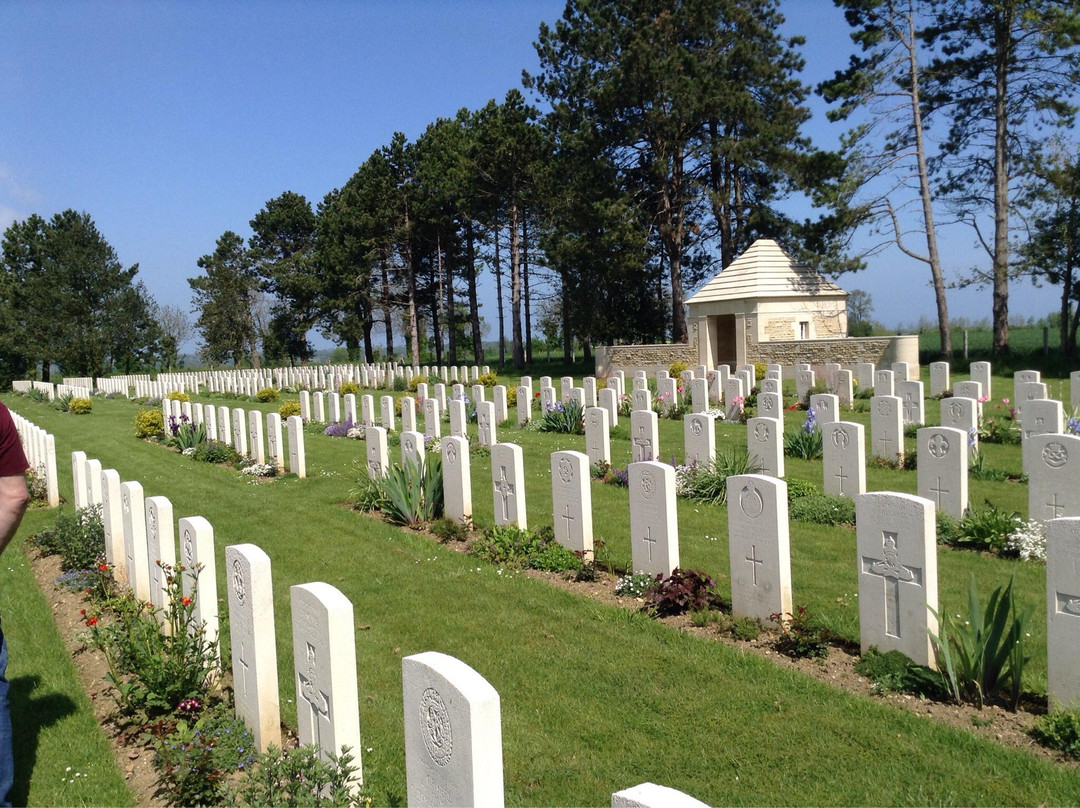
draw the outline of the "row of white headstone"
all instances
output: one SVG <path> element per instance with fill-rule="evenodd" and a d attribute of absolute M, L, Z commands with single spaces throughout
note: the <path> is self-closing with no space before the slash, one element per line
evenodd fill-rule
<path fill-rule="evenodd" d="M 208 440 L 218 441 L 234 449 L 237 453 L 258 463 L 273 465 L 280 474 L 286 470 L 286 456 L 288 459 L 288 471 L 303 479 L 306 475 L 306 455 L 302 420 L 300 416 L 291 416 L 285 419 L 284 430 L 281 415 L 273 412 L 265 414 L 256 408 L 248 412 L 241 408 L 216 407 L 212 405 L 166 398 L 161 401 L 166 434 L 175 426 L 180 427 L 185 424 L 204 425 Z"/>
<path fill-rule="evenodd" d="M 436 651 L 404 657 L 402 665 L 408 801 L 412 805 L 504 805 L 500 700 L 497 692 L 481 675 L 461 661 Z M 182 568 L 184 594 L 194 599 L 196 630 L 203 628 L 207 642 L 218 640 L 217 581 L 213 527 L 201 516 L 179 519 L 180 563 L 177 567 L 172 504 L 164 495 L 145 498 L 139 482 L 121 482 L 118 474 L 78 451 L 72 453 L 75 508 L 101 506 L 106 539 L 106 555 L 119 583 L 166 614 L 170 604 L 165 572 Z M 362 786 L 362 756 L 353 605 L 343 593 L 323 581 L 290 586 L 295 691 L 300 743 L 317 745 L 324 756 L 350 749 L 358 773 L 353 786 Z M 248 543 L 225 547 L 225 578 L 227 583 L 236 714 L 249 726 L 258 750 L 281 745 L 281 735 L 271 559 L 259 546 Z M 702 804 L 671 790 L 647 784 L 613 795 L 613 805 L 661 806 L 665 797 L 678 797 L 686 806 Z"/>
<path fill-rule="evenodd" d="M 57 473 L 55 440 L 54 436 L 14 411 L 10 411 L 19 436 L 21 445 L 30 467 L 39 478 L 45 482 L 46 498 L 49 507 L 56 507 L 59 503 L 59 490 Z"/>

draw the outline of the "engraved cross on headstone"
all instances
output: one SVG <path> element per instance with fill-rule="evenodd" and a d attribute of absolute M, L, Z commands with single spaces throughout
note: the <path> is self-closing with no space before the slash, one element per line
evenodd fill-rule
<path fill-rule="evenodd" d="M 572 522 L 575 521 L 573 516 L 570 513 L 570 509 L 569 504 L 565 504 L 565 513 L 561 518 L 566 521 L 566 527 L 568 535 L 572 532 Z"/>
<path fill-rule="evenodd" d="M 649 561 L 653 561 L 653 547 L 657 542 L 657 540 L 651 536 L 651 526 L 647 526 L 647 532 L 643 540 L 647 545 L 649 553 Z"/>
<path fill-rule="evenodd" d="M 949 494 L 949 490 L 941 488 L 941 479 L 939 475 L 936 479 L 936 488 L 932 487 L 928 490 L 935 495 L 937 507 L 942 508 L 942 494 Z"/>
<path fill-rule="evenodd" d="M 758 567 L 764 565 L 764 560 L 757 558 L 756 545 L 752 545 L 752 553 L 744 559 L 748 562 L 752 564 L 753 582 L 754 586 L 758 586 Z"/>
<path fill-rule="evenodd" d="M 514 486 L 507 480 L 506 473 L 506 466 L 500 466 L 501 479 L 495 482 L 494 486 L 496 491 L 500 494 L 502 503 L 503 519 L 509 520 L 509 499 L 514 495 Z"/>
<path fill-rule="evenodd" d="M 240 648 L 239 661 L 242 668 L 240 679 L 241 687 L 241 695 L 246 696 L 248 692 L 248 674 L 250 670 L 250 666 L 246 659 L 246 644 L 241 641 Z"/>
<path fill-rule="evenodd" d="M 1053 509 L 1054 515 L 1053 519 L 1060 517 L 1065 508 L 1064 504 L 1060 504 L 1057 502 L 1058 496 L 1055 491 L 1051 501 L 1046 503 L 1047 507 Z"/>
<path fill-rule="evenodd" d="M 887 434 L 882 434 L 878 441 L 881 445 L 881 452 L 884 457 L 888 457 L 889 453 L 889 446 L 891 445 L 891 441 Z"/>
<path fill-rule="evenodd" d="M 639 435 L 635 437 L 633 442 L 638 449 L 636 460 L 641 461 L 652 459 L 651 454 L 651 442 L 645 434 L 645 425 L 639 425 L 638 429 Z"/>
<path fill-rule="evenodd" d="M 327 695 L 318 688 L 314 670 L 315 648 L 308 644 L 309 676 L 298 674 L 300 682 L 299 692 L 301 698 L 309 704 L 312 735 L 314 739 L 315 744 L 322 748 L 321 730 L 324 721 L 329 723 L 330 717 L 330 703 Z"/>
<path fill-rule="evenodd" d="M 840 466 L 837 473 L 834 476 L 839 479 L 839 489 L 841 494 L 845 493 L 844 492 L 844 481 L 849 477 L 844 473 L 842 465 Z"/>
<path fill-rule="evenodd" d="M 883 531 L 883 560 L 866 557 L 862 559 L 863 572 L 882 578 L 885 597 L 885 613 L 886 635 L 898 638 L 901 636 L 900 616 L 900 582 L 906 582 L 921 585 L 922 569 L 910 568 L 900 564 L 897 546 L 897 533 Z"/>

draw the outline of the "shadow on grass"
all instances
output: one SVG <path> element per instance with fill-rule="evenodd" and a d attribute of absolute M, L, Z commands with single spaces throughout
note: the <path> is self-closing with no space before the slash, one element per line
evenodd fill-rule
<path fill-rule="evenodd" d="M 9 796 L 13 805 L 27 805 L 31 778 L 35 765 L 40 732 L 76 711 L 76 705 L 69 697 L 61 693 L 53 692 L 34 697 L 32 692 L 40 686 L 41 677 L 36 675 L 14 677 L 10 680 L 9 699 L 13 732 L 15 773 L 13 789 Z"/>

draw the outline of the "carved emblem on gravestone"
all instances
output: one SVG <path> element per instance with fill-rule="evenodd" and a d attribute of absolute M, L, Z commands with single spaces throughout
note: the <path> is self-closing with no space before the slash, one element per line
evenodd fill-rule
<path fill-rule="evenodd" d="M 762 400 L 762 409 L 769 411 L 773 409 L 774 405 L 773 401 L 771 397 L 764 397 Z"/>
<path fill-rule="evenodd" d="M 439 693 L 434 688 L 427 688 L 421 698 L 419 708 L 423 739 L 428 752 L 437 766 L 446 766 L 451 759 L 453 748 L 452 728 L 445 705 Z"/>
<path fill-rule="evenodd" d="M 843 428 L 837 427 L 833 432 L 833 442 L 836 447 L 840 449 L 845 449 L 849 446 L 850 439 L 847 433 Z"/>
<path fill-rule="evenodd" d="M 752 484 L 746 484 L 740 493 L 739 503 L 742 511 L 748 518 L 756 519 L 762 514 L 764 507 L 763 499 L 759 491 Z"/>
<path fill-rule="evenodd" d="M 121 494 L 123 512 L 130 513 L 130 495 L 127 489 L 122 489 Z"/>
<path fill-rule="evenodd" d="M 962 416 L 964 409 L 963 405 L 958 402 L 953 402 L 950 406 L 950 413 L 953 418 L 956 419 L 960 418 Z"/>
<path fill-rule="evenodd" d="M 690 429 L 691 433 L 695 436 L 699 436 L 702 432 L 702 424 L 700 419 L 695 418 L 690 421 Z"/>
<path fill-rule="evenodd" d="M 572 481 L 574 476 L 573 467 L 570 461 L 564 458 L 559 460 L 558 466 L 559 476 L 562 481 L 568 484 Z"/>
<path fill-rule="evenodd" d="M 189 564 L 193 563 L 193 538 L 190 529 L 184 531 L 183 546 L 183 556 L 185 563 Z"/>
<path fill-rule="evenodd" d="M 415 451 L 415 443 L 411 437 L 405 437 L 403 440 L 403 444 L 407 452 L 411 453 Z"/>
<path fill-rule="evenodd" d="M 651 498 L 656 486 L 655 480 L 652 471 L 646 470 L 641 473 L 640 485 L 644 498 Z"/>
<path fill-rule="evenodd" d="M 888 416 L 891 412 L 891 405 L 889 401 L 879 400 L 877 405 L 879 414 L 883 416 Z"/>
<path fill-rule="evenodd" d="M 1061 468 L 1068 462 L 1068 453 L 1066 447 L 1060 442 L 1054 441 L 1047 444 L 1042 453 L 1044 462 L 1051 468 Z"/>
<path fill-rule="evenodd" d="M 949 442 L 945 437 L 939 434 L 935 434 L 928 442 L 927 446 L 930 454 L 937 458 L 945 457 L 949 450 Z"/>
<path fill-rule="evenodd" d="M 147 526 L 148 538 L 155 540 L 157 539 L 157 515 L 155 509 L 151 508 L 147 520 Z"/>
<path fill-rule="evenodd" d="M 770 433 L 768 424 L 758 423 L 755 427 L 754 435 L 756 440 L 763 443 L 769 439 Z"/>
<path fill-rule="evenodd" d="M 242 564 L 239 559 L 234 559 L 233 566 L 233 585 L 237 600 L 241 605 L 244 601 L 246 596 L 246 591 Z"/>
<path fill-rule="evenodd" d="M 455 465 L 457 461 L 457 448 L 455 443 L 451 441 L 447 445 L 446 454 L 448 464 Z"/>

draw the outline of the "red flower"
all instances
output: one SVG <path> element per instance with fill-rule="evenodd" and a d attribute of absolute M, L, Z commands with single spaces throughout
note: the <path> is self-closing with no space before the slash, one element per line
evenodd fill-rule
<path fill-rule="evenodd" d="M 84 616 L 86 615 L 86 611 L 85 609 L 81 609 L 79 614 Z"/>
<path fill-rule="evenodd" d="M 103 563 L 98 565 L 100 566 L 98 567 L 99 571 L 107 571 L 109 568 L 108 564 Z"/>
<path fill-rule="evenodd" d="M 86 620 L 86 625 L 92 627 L 98 623 L 98 619 L 96 616 L 92 616 Z"/>
<path fill-rule="evenodd" d="M 93 589 L 89 588 L 85 590 L 86 594 L 92 594 Z"/>
<path fill-rule="evenodd" d="M 191 598 L 186 596 L 182 597 L 181 601 L 182 605 L 187 606 L 191 605 Z"/>

